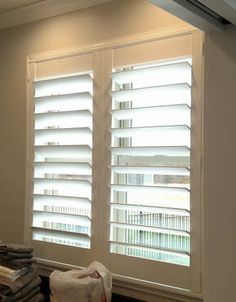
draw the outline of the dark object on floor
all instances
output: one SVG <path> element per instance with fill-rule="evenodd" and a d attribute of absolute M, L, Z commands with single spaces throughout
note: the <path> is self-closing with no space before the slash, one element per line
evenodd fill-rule
<path fill-rule="evenodd" d="M 142 300 L 136 300 L 138 299 L 131 298 L 116 294 L 113 294 L 112 297 L 112 302 L 146 302 Z"/>

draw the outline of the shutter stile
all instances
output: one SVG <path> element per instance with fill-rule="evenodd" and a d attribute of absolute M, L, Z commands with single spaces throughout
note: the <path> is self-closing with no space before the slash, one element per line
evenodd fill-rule
<path fill-rule="evenodd" d="M 111 140 L 111 181 L 110 188 L 111 192 L 110 207 L 110 252 L 112 253 L 187 266 L 190 265 L 190 153 L 191 143 L 190 139 L 191 125 L 191 59 L 176 60 L 159 64 L 116 69 L 111 75 L 113 83 L 111 117 L 112 115 Z"/>
<path fill-rule="evenodd" d="M 34 82 L 35 94 L 34 103 L 35 101 L 34 157 L 33 218 L 32 224 L 33 238 L 35 240 L 85 248 L 90 248 L 91 244 L 91 206 L 92 184 L 92 139 L 93 123 L 92 119 L 93 105 L 93 80 L 91 72 L 86 74 L 76 75 L 50 79 L 38 80 Z"/>

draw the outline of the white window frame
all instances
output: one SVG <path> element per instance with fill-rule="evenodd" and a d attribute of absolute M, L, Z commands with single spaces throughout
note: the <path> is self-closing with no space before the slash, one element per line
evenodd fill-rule
<path fill-rule="evenodd" d="M 94 112 L 94 130 L 98 122 L 101 129 L 99 132 L 94 132 L 94 152 L 93 185 L 93 218 L 94 216 L 93 228 L 98 229 L 103 222 L 105 232 L 100 232 L 94 241 L 94 246 L 96 253 L 95 259 L 106 264 L 104 260 L 104 249 L 109 250 L 107 238 L 108 230 L 109 212 L 106 206 L 109 199 L 109 188 L 108 184 L 110 175 L 109 169 L 110 157 L 108 153 L 103 151 L 109 149 L 110 141 L 109 129 L 110 121 L 110 116 L 107 114 L 110 107 L 110 96 L 108 92 L 110 85 L 110 78 L 109 74 L 112 69 L 112 50 L 123 47 L 156 40 L 187 35 L 191 35 L 192 39 L 192 57 L 193 61 L 192 66 L 193 77 L 192 96 L 192 102 L 196 113 L 192 117 L 192 123 L 194 126 L 194 150 L 192 154 L 195 172 L 195 179 L 191 179 L 191 183 L 196 183 L 193 199 L 199 201 L 199 203 L 192 204 L 192 209 L 191 224 L 194 230 L 194 241 L 192 241 L 192 252 L 193 257 L 191 279 L 191 288 L 186 289 L 173 287 L 166 284 L 154 283 L 136 279 L 120 275 L 114 275 L 114 284 L 113 291 L 119 294 L 126 294 L 131 296 L 149 301 L 154 301 L 155 297 L 160 296 L 171 298 L 185 296 L 187 301 L 198 301 L 202 298 L 203 260 L 204 247 L 203 242 L 204 227 L 203 222 L 203 155 L 203 65 L 204 62 L 203 53 L 204 34 L 196 30 L 190 26 L 183 26 L 179 28 L 171 28 L 150 33 L 126 37 L 119 40 L 115 40 L 107 41 L 103 43 L 70 50 L 65 50 L 33 55 L 27 57 L 27 144 L 26 167 L 26 197 L 25 220 L 25 243 L 31 244 L 31 230 L 30 232 L 32 204 L 31 202 L 32 190 L 32 166 L 31 162 L 33 154 L 32 146 L 33 138 L 32 102 L 33 90 L 33 85 L 32 81 L 35 77 L 35 72 L 37 63 L 50 61 L 56 59 L 81 55 L 89 53 L 93 54 L 94 64 L 94 79 L 100 78 L 99 89 L 95 90 L 94 95 L 94 105 L 96 109 Z M 38 265 L 46 271 L 56 267 L 66 269 L 77 267 L 71 263 L 59 263 L 55 261 L 43 259 L 44 254 L 38 261 Z M 104 145 L 100 144 L 101 139 L 105 141 Z M 104 211 L 99 211 L 103 207 Z M 100 243 L 105 242 L 105 246 Z"/>

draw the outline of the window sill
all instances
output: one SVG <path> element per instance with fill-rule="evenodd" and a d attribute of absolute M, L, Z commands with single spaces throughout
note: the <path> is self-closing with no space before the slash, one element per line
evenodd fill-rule
<path fill-rule="evenodd" d="M 188 302 L 203 302 L 203 298 L 200 294 L 196 294 L 191 292 L 187 290 L 171 287 L 165 285 L 155 284 L 141 280 L 126 277 L 117 275 L 113 275 L 113 293 L 124 296 L 131 297 L 137 299 L 144 300 L 148 302 L 157 302 L 157 298 L 159 302 L 173 302 L 177 301 Z M 73 269 L 83 269 L 80 267 L 37 258 L 35 266 L 41 276 L 49 277 L 52 271 L 57 269 L 63 271 Z"/>

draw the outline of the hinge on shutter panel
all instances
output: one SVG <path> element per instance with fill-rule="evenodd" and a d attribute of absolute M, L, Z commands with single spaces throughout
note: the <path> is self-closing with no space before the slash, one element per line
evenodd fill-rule
<path fill-rule="evenodd" d="M 203 285 L 203 273 L 204 272 L 200 271 L 200 290 L 202 293 Z"/>
<path fill-rule="evenodd" d="M 193 289 L 192 287 L 193 292 L 198 293 L 199 293 L 199 294 L 203 292 L 203 271 L 201 270 L 194 270 L 193 277 Z"/>
<path fill-rule="evenodd" d="M 203 156 L 204 155 L 200 154 L 200 172 L 204 171 L 203 170 Z"/>

